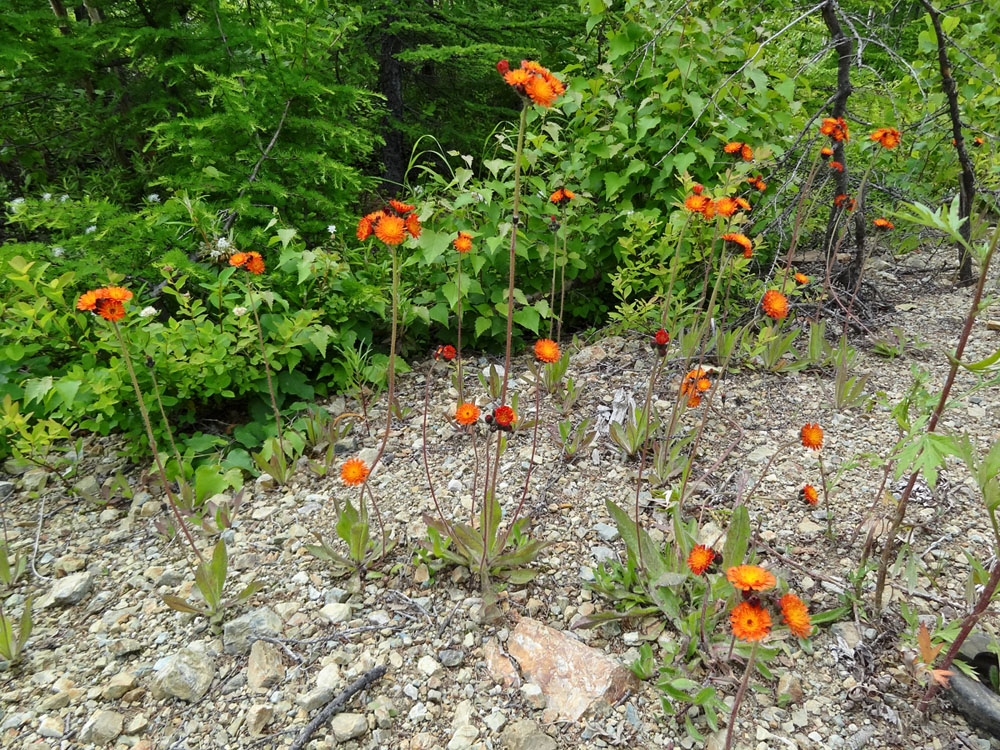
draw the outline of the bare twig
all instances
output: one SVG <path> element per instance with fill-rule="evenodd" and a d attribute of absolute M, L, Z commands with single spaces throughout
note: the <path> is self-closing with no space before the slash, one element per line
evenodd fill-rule
<path fill-rule="evenodd" d="M 302 750 L 315 732 L 336 714 L 343 710 L 349 700 L 357 693 L 365 689 L 386 674 L 386 666 L 378 666 L 370 670 L 350 684 L 327 704 L 313 720 L 299 733 L 289 750 Z"/>

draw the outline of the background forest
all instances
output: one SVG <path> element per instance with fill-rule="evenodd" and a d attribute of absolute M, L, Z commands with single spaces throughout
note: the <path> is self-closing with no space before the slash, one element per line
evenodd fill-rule
<path fill-rule="evenodd" d="M 192 456 L 222 452 L 231 464 L 250 468 L 249 452 L 269 434 L 263 369 L 253 330 L 239 321 L 247 299 L 224 262 L 233 249 L 262 251 L 267 263 L 262 321 L 281 408 L 292 415 L 320 395 L 348 389 L 378 389 L 386 374 L 389 258 L 354 241 L 356 219 L 393 196 L 415 203 L 425 230 L 403 262 L 400 347 L 404 360 L 454 340 L 458 292 L 448 251 L 457 231 L 472 232 L 478 247 L 463 277 L 462 302 L 476 316 L 465 332 L 467 346 L 497 352 L 505 332 L 508 216 L 519 99 L 494 69 L 498 59 L 539 59 L 566 82 L 568 91 L 554 109 L 530 111 L 524 157 L 523 231 L 513 317 L 516 342 L 537 337 L 552 317 L 547 295 L 556 237 L 565 236 L 566 328 L 570 331 L 604 326 L 647 330 L 656 317 L 668 252 L 681 245 L 677 300 L 694 301 L 706 288 L 695 238 L 681 238 L 685 215 L 677 210 L 692 183 L 751 178 L 753 259 L 733 277 L 734 318 L 750 307 L 799 228 L 801 248 L 830 247 L 834 197 L 867 182 L 858 222 L 840 250 L 864 247 L 864 220 L 892 211 L 901 200 L 938 204 L 958 195 L 962 159 L 967 153 L 981 193 L 998 187 L 1000 9 L 987 1 L 962 4 L 942 14 L 920 2 L 662 2 L 626 0 L 549 3 L 434 0 L 420 4 L 274 1 L 88 1 L 79 6 L 12 0 L 0 20 L 0 194 L 6 198 L 0 250 L 0 389 L 7 428 L 25 440 L 28 423 L 50 437 L 61 429 L 141 432 L 128 408 L 130 386 L 115 361 L 115 345 L 71 308 L 79 291 L 111 281 L 134 288 L 144 313 L 125 321 L 145 392 L 154 378 Z M 858 134 L 843 157 L 845 169 L 809 175 L 821 120 L 839 106 Z M 940 21 L 957 86 L 964 149 L 956 149 L 929 7 Z M 903 131 L 903 148 L 881 161 L 864 133 L 877 127 Z M 547 197 L 562 185 L 579 195 L 560 227 Z M 754 161 L 733 160 L 722 147 L 733 140 L 753 144 Z M 900 227 L 894 250 L 907 253 L 922 241 L 917 230 Z M 798 228 L 796 202 L 808 180 L 812 210 Z M 849 91 L 838 84 L 838 59 L 848 61 Z"/>

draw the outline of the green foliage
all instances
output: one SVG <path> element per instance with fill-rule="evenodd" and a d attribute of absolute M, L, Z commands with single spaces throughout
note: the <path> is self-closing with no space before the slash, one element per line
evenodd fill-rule
<path fill-rule="evenodd" d="M 592 420 L 584 419 L 574 427 L 572 421 L 564 420 L 549 429 L 556 443 L 561 449 L 564 458 L 569 461 L 579 458 L 590 446 L 596 437 L 596 430 L 591 429 Z"/>
<path fill-rule="evenodd" d="M 395 547 L 396 541 L 391 539 L 384 539 L 373 540 L 371 536 L 367 505 L 362 501 L 357 510 L 349 500 L 345 500 L 342 507 L 335 499 L 337 510 L 336 534 L 347 546 L 348 552 L 347 556 L 341 555 L 328 545 L 321 535 L 314 532 L 319 545 L 306 545 L 306 549 L 317 558 L 329 564 L 334 575 L 342 576 L 353 571 L 364 569 L 385 557 L 388 552 Z"/>
<path fill-rule="evenodd" d="M 29 596 L 25 601 L 23 610 L 18 624 L 18 628 L 15 633 L 13 619 L 6 616 L 0 606 L 0 655 L 11 665 L 16 665 L 22 657 L 25 646 L 33 628 L 32 611 L 31 613 L 32 600 Z"/>
<path fill-rule="evenodd" d="M 9 555 L 8 548 L 6 543 L 0 543 L 0 580 L 8 590 L 17 585 L 27 568 L 27 557 L 20 551 L 13 556 L 13 558 Z"/>
<path fill-rule="evenodd" d="M 228 572 L 228 555 L 224 541 L 220 539 L 215 546 L 212 558 L 199 564 L 195 572 L 195 584 L 204 602 L 202 606 L 192 604 L 186 600 L 173 595 L 166 595 L 162 597 L 163 602 L 173 609 L 181 612 L 200 615 L 208 618 L 214 629 L 220 629 L 227 609 L 245 601 L 262 588 L 263 584 L 256 580 L 251 582 L 234 597 L 227 600 L 223 599 L 224 588 Z"/>
<path fill-rule="evenodd" d="M 638 407 L 626 414 L 625 423 L 611 422 L 609 426 L 609 437 L 622 451 L 627 457 L 632 458 L 638 455 L 642 448 L 660 426 L 660 420 L 653 414 L 647 414 L 644 407 Z"/>

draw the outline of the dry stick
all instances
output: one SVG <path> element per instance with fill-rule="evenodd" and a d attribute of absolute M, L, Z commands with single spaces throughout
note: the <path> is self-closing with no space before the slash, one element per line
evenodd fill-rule
<path fill-rule="evenodd" d="M 933 433 L 944 410 L 975 320 L 977 316 L 991 261 L 1000 238 L 1000 225 L 997 225 L 981 267 L 979 279 L 955 352 L 951 360 L 949 371 L 938 402 L 927 424 L 926 434 Z M 896 513 L 888 533 L 881 557 L 876 584 L 875 597 L 875 608 L 880 610 L 888 567 L 896 535 L 903 522 L 908 501 L 921 471 L 917 468 L 913 470 L 898 502 Z M 961 639 L 956 639 L 955 644 L 961 645 Z"/>
<path fill-rule="evenodd" d="M 522 104 L 520 116 L 517 146 L 515 156 L 514 179 L 514 194 L 512 208 L 511 237 L 509 256 L 509 278 L 508 287 L 505 354 L 503 379 L 501 388 L 500 401 L 502 406 L 506 401 L 506 397 L 511 359 L 512 325 L 517 235 L 519 220 L 519 214 L 521 159 L 524 145 L 528 104 L 526 102 Z"/>
<path fill-rule="evenodd" d="M 248 283 L 247 287 L 251 308 L 253 312 L 258 334 L 258 339 L 261 350 L 273 412 L 276 422 L 280 459 L 283 472 L 287 464 L 287 458 L 284 447 L 281 415 L 277 406 L 277 402 L 273 384 L 271 370 L 262 332 L 262 328 L 252 290 L 252 284 Z M 287 477 L 282 477 L 283 484 Z"/>
<path fill-rule="evenodd" d="M 793 230 L 787 254 L 786 264 L 782 282 L 781 293 L 784 294 L 795 251 L 797 247 L 800 232 L 804 217 L 805 201 L 811 191 L 811 187 L 819 165 L 823 158 L 818 153 L 807 177 L 806 183 L 799 197 L 795 218 L 793 224 Z"/>
<path fill-rule="evenodd" d="M 737 716 L 742 701 L 745 694 L 754 665 L 758 645 L 759 641 L 754 641 L 751 650 L 743 677 L 737 693 L 735 697 L 733 708 L 731 713 L 724 746 L 724 750 L 730 749 Z"/>
<path fill-rule="evenodd" d="M 115 321 L 111 320 L 112 328 L 118 340 L 136 396 L 147 435 L 164 491 L 173 512 L 188 542 L 200 563 L 204 561 L 191 535 L 187 525 L 180 513 L 177 501 L 170 489 L 160 457 L 148 414 L 136 376 L 134 368 L 123 337 Z"/>
<path fill-rule="evenodd" d="M 941 12 L 933 6 L 929 0 L 921 0 L 929 15 L 936 35 L 939 67 L 942 80 L 942 87 L 947 98 L 955 145 L 961 168 L 959 209 L 960 217 L 964 219 L 960 232 L 966 244 L 970 243 L 971 231 L 971 213 L 975 192 L 975 175 L 971 161 L 968 156 L 962 131 L 961 113 L 958 98 L 957 85 L 952 74 L 947 52 L 948 39 L 942 28 L 940 20 Z M 959 277 L 963 285 L 971 285 L 973 279 L 971 257 L 968 248 L 959 243 Z"/>
<path fill-rule="evenodd" d="M 343 710 L 349 700 L 357 693 L 363 690 L 386 674 L 387 668 L 383 666 L 377 666 L 358 678 L 332 699 L 329 703 L 299 734 L 288 750 L 302 750 L 315 732 L 336 714 Z"/>

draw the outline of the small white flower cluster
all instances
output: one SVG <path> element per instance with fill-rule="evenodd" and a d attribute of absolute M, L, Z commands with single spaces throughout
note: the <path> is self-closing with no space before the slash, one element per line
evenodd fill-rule
<path fill-rule="evenodd" d="M 160 197 L 158 193 L 152 193 L 147 196 L 147 202 L 155 204 L 160 202 Z"/>
<path fill-rule="evenodd" d="M 21 208 L 25 201 L 24 197 L 19 197 L 10 201 L 9 205 L 14 213 L 17 213 Z"/>
<path fill-rule="evenodd" d="M 335 234 L 336 234 L 337 229 L 335 224 L 332 224 L 328 225 L 327 230 L 331 236 Z"/>
<path fill-rule="evenodd" d="M 227 238 L 223 237 L 219 237 L 216 241 L 216 248 L 221 251 L 230 248 L 231 244 Z"/>
<path fill-rule="evenodd" d="M 147 306 L 142 309 L 139 313 L 139 318 L 148 318 L 153 316 L 157 314 L 157 309 L 151 306 Z"/>
<path fill-rule="evenodd" d="M 60 202 L 65 202 L 70 199 L 68 194 L 64 194 L 60 196 Z"/>
<path fill-rule="evenodd" d="M 238 317 L 242 317 L 244 315 L 248 312 L 248 308 L 242 306 L 238 306 L 233 308 L 233 314 Z"/>
<path fill-rule="evenodd" d="M 97 227 L 95 226 L 97 225 L 89 225 L 85 230 L 85 234 L 90 234 L 96 232 Z"/>
<path fill-rule="evenodd" d="M 59 246 L 55 246 L 51 249 L 51 253 L 53 257 L 60 258 L 64 256 L 66 251 L 63 247 Z"/>
<path fill-rule="evenodd" d="M 48 192 L 47 192 L 42 195 L 42 200 L 47 202 L 48 201 L 52 198 L 52 194 Z"/>

